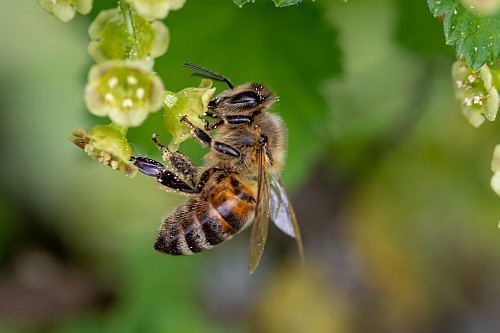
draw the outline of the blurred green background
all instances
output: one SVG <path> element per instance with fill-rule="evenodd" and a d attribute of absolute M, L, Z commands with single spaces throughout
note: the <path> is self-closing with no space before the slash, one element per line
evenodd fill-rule
<path fill-rule="evenodd" d="M 154 66 L 169 91 L 199 84 L 181 64 L 190 60 L 225 74 L 234 82 L 258 81 L 270 85 L 281 98 L 274 111 L 282 115 L 289 126 L 289 154 L 283 176 L 291 194 L 303 235 L 308 266 L 303 270 L 297 269 L 295 243 L 272 228 L 262 263 L 252 276 L 247 275 L 248 231 L 209 251 L 190 257 L 173 258 L 154 252 L 151 246 L 162 218 L 183 201 L 183 197 L 161 191 L 142 175 L 129 179 L 91 160 L 66 139 L 73 129 L 105 122 L 86 113 L 82 95 L 91 61 L 85 50 L 89 41 L 86 29 L 99 9 L 115 6 L 115 1 L 97 1 L 90 17 L 79 16 L 66 25 L 40 9 L 33 1 L 3 1 L 0 5 L 0 143 L 2 158 L 0 177 L 0 332 L 469 332 L 500 332 L 500 200 L 489 188 L 491 154 L 498 141 L 499 122 L 473 129 L 462 115 L 453 95 L 450 72 L 454 51 L 445 45 L 441 23 L 430 14 L 425 1 L 403 0 L 315 1 L 280 9 L 265 0 L 239 8 L 229 0 L 188 0 L 184 8 L 165 18 L 172 37 L 168 52 Z M 143 127 L 128 132 L 136 154 L 160 158 L 149 138 L 153 132 L 160 134 L 163 142 L 169 142 L 159 113 L 151 116 Z M 195 142 L 186 142 L 180 149 L 198 161 L 205 151 Z"/>

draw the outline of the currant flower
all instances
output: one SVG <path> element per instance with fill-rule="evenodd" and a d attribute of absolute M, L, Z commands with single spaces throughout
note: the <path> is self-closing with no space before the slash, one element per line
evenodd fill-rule
<path fill-rule="evenodd" d="M 133 48 L 137 47 L 138 53 L 138 59 L 145 60 L 158 57 L 164 54 L 167 50 L 170 38 L 168 28 L 160 21 L 149 22 L 137 14 L 133 14 L 134 24 L 136 39 L 132 38 L 126 28 L 123 17 L 118 8 L 101 11 L 89 28 L 89 35 L 92 40 L 88 47 L 88 52 L 94 60 L 98 63 L 113 59 L 118 60 L 125 60 Z"/>
<path fill-rule="evenodd" d="M 126 175 L 131 177 L 135 175 L 137 171 L 137 167 L 130 161 L 132 149 L 125 136 L 127 129 L 116 124 L 112 123 L 109 125 L 97 125 L 93 127 L 86 132 L 80 129 L 73 131 L 69 139 L 77 146 L 97 161 L 114 169 L 123 171 Z"/>
<path fill-rule="evenodd" d="M 496 194 L 500 196 L 500 144 L 497 144 L 494 149 L 491 165 L 491 169 L 494 173 L 491 179 L 490 184 L 491 187 Z"/>
<path fill-rule="evenodd" d="M 114 122 L 125 127 L 135 127 L 140 126 L 151 112 L 155 112 L 161 107 L 164 88 L 163 84 L 159 77 L 152 72 L 152 62 L 139 61 L 131 62 L 108 61 L 104 63 L 95 65 L 90 69 L 88 81 L 85 91 L 85 98 L 86 104 L 90 112 L 97 116 L 107 116 Z"/>
<path fill-rule="evenodd" d="M 464 60 L 459 60 L 452 65 L 452 74 L 454 85 L 456 98 L 461 102 L 462 112 L 469 122 L 475 127 L 479 127 L 485 120 L 494 121 L 496 117 L 500 104 L 500 100 L 497 87 L 499 82 L 498 73 L 498 69 L 484 65 L 477 71 L 473 71 Z"/>
<path fill-rule="evenodd" d="M 163 19 L 168 15 L 169 11 L 180 10 L 184 5 L 187 0 L 127 0 L 131 5 L 134 10 L 141 16 L 148 20 Z"/>
<path fill-rule="evenodd" d="M 168 131 L 172 134 L 173 138 L 168 147 L 172 151 L 176 151 L 180 143 L 191 137 L 191 132 L 189 127 L 179 120 L 185 115 L 196 127 L 204 127 L 204 122 L 200 117 L 204 115 L 207 110 L 208 104 L 215 90 L 212 86 L 212 80 L 203 79 L 197 88 L 192 87 L 186 88 L 176 93 L 167 91 L 164 94 L 163 106 L 164 110 L 164 125 Z"/>
<path fill-rule="evenodd" d="M 67 22 L 73 18 L 76 12 L 86 15 L 90 12 L 92 8 L 93 0 L 37 0 L 39 6 L 63 22 Z"/>
<path fill-rule="evenodd" d="M 461 0 L 463 6 L 472 12 L 482 15 L 486 16 L 493 15 L 500 9 L 500 1 L 496 0 Z"/>

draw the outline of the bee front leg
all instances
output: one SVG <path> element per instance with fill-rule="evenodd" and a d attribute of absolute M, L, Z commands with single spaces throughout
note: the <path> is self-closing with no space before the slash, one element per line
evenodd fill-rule
<path fill-rule="evenodd" d="M 165 166 L 159 162 L 148 158 L 142 157 L 131 157 L 131 161 L 133 161 L 134 165 L 138 167 L 140 172 L 146 175 L 156 178 L 157 182 L 162 185 L 169 188 L 185 193 L 193 194 L 194 193 L 199 193 L 200 191 L 197 186 L 194 188 L 182 180 Z"/>
<path fill-rule="evenodd" d="M 241 124 L 248 124 L 252 122 L 252 117 L 254 116 L 241 116 L 237 115 L 235 116 L 220 116 L 219 120 L 211 124 L 205 123 L 205 129 L 206 131 L 210 131 L 215 129 L 219 126 L 225 124 L 230 124 L 234 125 Z"/>
<path fill-rule="evenodd" d="M 219 152 L 236 157 L 240 157 L 240 153 L 235 149 L 229 145 L 225 144 L 221 142 L 215 141 L 202 129 L 197 127 L 189 121 L 189 119 L 185 116 L 183 116 L 180 121 L 185 123 L 191 127 L 193 134 L 200 142 Z"/>

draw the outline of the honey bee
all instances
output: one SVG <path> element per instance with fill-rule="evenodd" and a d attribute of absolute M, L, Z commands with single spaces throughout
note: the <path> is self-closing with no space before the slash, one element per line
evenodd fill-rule
<path fill-rule="evenodd" d="M 251 225 L 249 264 L 250 274 L 256 269 L 262 256 L 268 233 L 269 220 L 273 221 L 276 226 L 286 234 L 295 238 L 301 260 L 303 261 L 303 249 L 299 229 L 294 211 L 279 175 L 283 166 L 286 152 L 287 133 L 284 121 L 277 115 L 267 111 L 277 100 L 277 96 L 267 87 L 258 83 L 246 83 L 235 87 L 229 79 L 215 72 L 191 63 L 183 64 L 196 70 L 194 74 L 225 82 L 229 88 L 209 102 L 206 116 L 213 119 L 210 123 L 206 119 L 204 128 L 197 127 L 185 116 L 179 120 L 189 126 L 194 137 L 211 150 L 205 155 L 203 167 L 197 168 L 183 153 L 171 151 L 160 143 L 154 134 L 152 139 L 163 154 L 162 158 L 168 165 L 143 157 L 131 157 L 134 163 L 143 174 L 153 177 L 159 185 L 188 195 L 187 201 L 166 217 L 161 226 L 154 246 L 156 250 L 172 255 L 189 255 L 209 249 L 225 241 Z"/>

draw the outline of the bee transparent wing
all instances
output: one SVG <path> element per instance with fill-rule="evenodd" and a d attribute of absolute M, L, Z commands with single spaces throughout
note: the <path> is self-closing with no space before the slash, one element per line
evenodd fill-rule
<path fill-rule="evenodd" d="M 294 229 L 294 225 L 292 221 L 294 217 L 293 211 L 291 205 L 284 187 L 278 175 L 274 174 L 269 174 L 270 198 L 270 218 L 278 228 L 286 234 L 291 237 L 295 237 L 296 233 Z"/>
<path fill-rule="evenodd" d="M 303 247 L 299 228 L 294 211 L 284 186 L 279 176 L 279 175 L 273 173 L 269 175 L 270 199 L 270 218 L 277 227 L 286 234 L 295 238 L 300 258 L 303 263 L 304 259 Z"/>
<path fill-rule="evenodd" d="M 267 180 L 267 174 L 265 168 L 265 147 L 263 147 L 259 149 L 258 158 L 259 163 L 258 174 L 257 201 L 254 221 L 251 228 L 250 245 L 249 272 L 253 273 L 259 263 L 263 253 L 268 234 L 269 216 L 269 188 Z"/>

